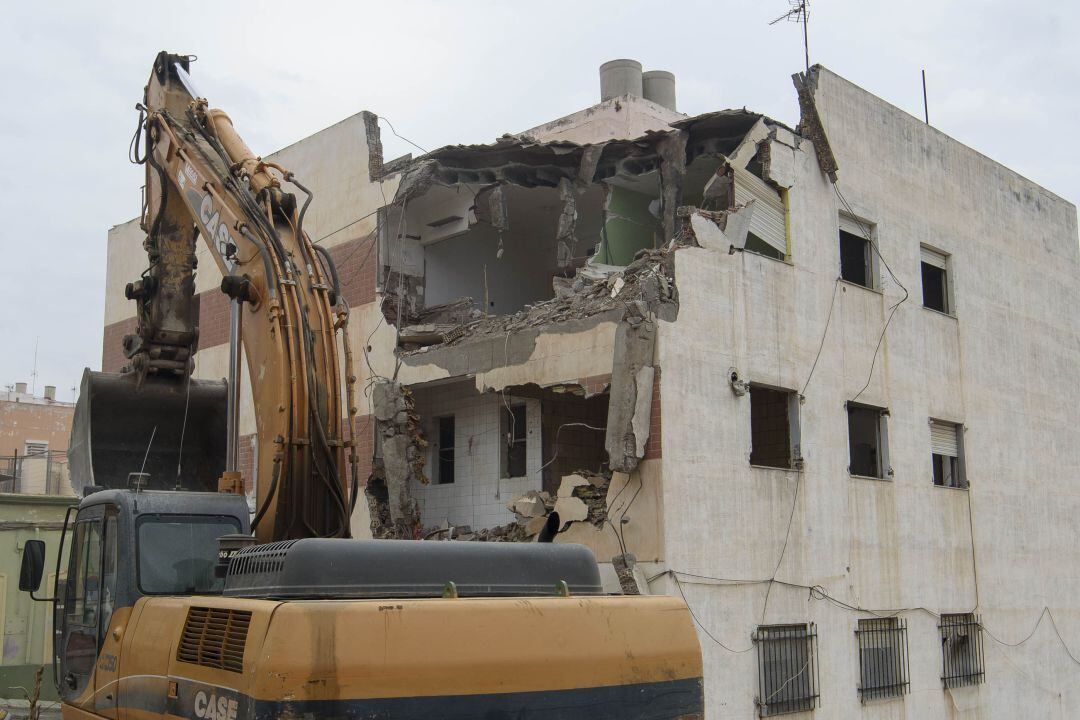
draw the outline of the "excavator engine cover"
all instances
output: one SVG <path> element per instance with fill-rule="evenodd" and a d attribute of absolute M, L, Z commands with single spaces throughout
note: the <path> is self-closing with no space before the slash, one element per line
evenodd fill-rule
<path fill-rule="evenodd" d="M 68 454 L 71 482 L 75 492 L 82 495 L 86 487 L 127 488 L 131 473 L 145 473 L 142 489 L 216 491 L 218 478 L 225 469 L 227 384 L 224 380 L 214 381 L 147 376 L 140 384 L 137 373 L 120 374 L 96 372 L 86 369 L 83 375 L 80 394 L 75 409 Z"/>

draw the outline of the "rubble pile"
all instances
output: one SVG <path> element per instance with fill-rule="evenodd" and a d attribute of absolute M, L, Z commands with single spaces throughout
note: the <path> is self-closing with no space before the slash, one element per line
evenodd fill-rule
<path fill-rule="evenodd" d="M 549 492 L 532 490 L 507 503 L 507 509 L 515 513 L 514 521 L 498 527 L 474 530 L 469 526 L 456 526 L 448 528 L 428 528 L 423 537 L 430 539 L 448 539 L 485 542 L 517 542 L 533 540 L 543 529 L 552 513 L 558 513 L 560 530 L 564 530 L 569 523 L 579 521 L 588 522 L 600 528 L 607 519 L 607 491 L 610 484 L 610 476 L 586 471 L 578 471 L 573 474 L 564 476 L 557 496 L 552 496 Z"/>
<path fill-rule="evenodd" d="M 555 297 L 527 307 L 513 314 L 484 316 L 477 310 L 464 310 L 463 306 L 468 299 L 461 299 L 419 315 L 416 319 L 428 321 L 403 327 L 401 331 L 402 349 L 407 352 L 424 352 L 429 346 L 440 345 L 452 346 L 463 338 L 491 334 L 501 335 L 529 328 L 589 317 L 633 303 L 639 305 L 643 316 L 648 308 L 655 313 L 660 305 L 677 305 L 672 249 L 646 249 L 638 252 L 633 262 L 623 268 L 587 265 L 576 272 L 573 278 L 556 277 L 554 281 Z"/>

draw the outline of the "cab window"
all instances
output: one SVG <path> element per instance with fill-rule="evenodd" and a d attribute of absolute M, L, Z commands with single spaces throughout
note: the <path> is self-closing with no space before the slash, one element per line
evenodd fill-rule
<path fill-rule="evenodd" d="M 67 610 L 69 621 L 74 624 L 96 628 L 98 616 L 98 600 L 101 587 L 102 531 L 100 520 L 79 521 L 76 525 L 73 554 L 75 560 L 74 575 L 71 579 L 72 589 Z"/>
<path fill-rule="evenodd" d="M 137 532 L 138 581 L 141 592 L 148 595 L 161 594 L 178 595 L 216 593 L 222 590 L 225 580 L 215 577 L 214 570 L 218 560 L 218 538 L 224 535 L 239 533 L 241 528 L 238 518 L 226 516 L 181 515 L 146 515 L 140 519 Z"/>

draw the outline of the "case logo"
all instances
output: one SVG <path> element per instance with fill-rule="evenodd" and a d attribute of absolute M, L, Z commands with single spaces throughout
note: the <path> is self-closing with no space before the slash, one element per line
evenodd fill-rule
<path fill-rule="evenodd" d="M 237 720 L 238 701 L 225 695 L 211 692 L 208 697 L 206 691 L 197 691 L 194 700 L 194 711 L 196 717 L 205 720 Z"/>

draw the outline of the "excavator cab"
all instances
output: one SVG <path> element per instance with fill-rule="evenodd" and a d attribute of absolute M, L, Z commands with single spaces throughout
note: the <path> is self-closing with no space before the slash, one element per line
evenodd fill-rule
<path fill-rule="evenodd" d="M 54 602 L 54 678 L 63 701 L 106 716 L 115 706 L 116 692 L 108 687 L 115 682 L 124 630 L 136 601 L 143 596 L 180 596 L 221 594 L 225 581 L 214 571 L 219 561 L 219 537 L 250 532 L 246 499 L 236 494 L 193 492 L 187 493 L 110 489 L 91 493 L 80 504 L 73 520 L 69 511 L 57 551 L 52 598 L 34 598 Z M 24 550 L 19 589 L 33 594 L 40 588 L 47 552 L 41 541 L 28 541 Z M 64 565 L 65 546 L 70 548 Z"/>

